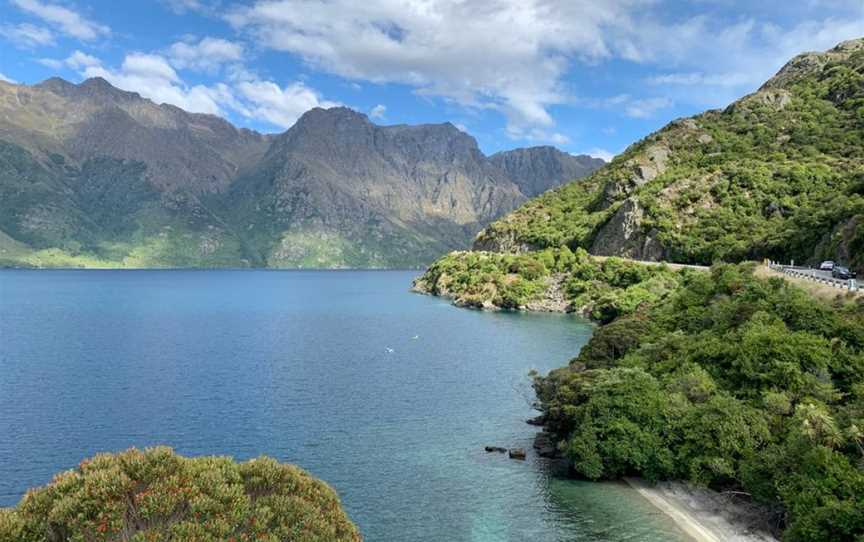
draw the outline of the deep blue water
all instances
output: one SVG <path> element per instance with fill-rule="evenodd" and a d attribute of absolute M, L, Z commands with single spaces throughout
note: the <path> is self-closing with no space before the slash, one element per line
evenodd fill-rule
<path fill-rule="evenodd" d="M 51 476 L 98 452 L 166 443 L 185 455 L 224 454 L 243 459 L 265 454 L 299 465 L 334 486 L 368 541 L 635 541 L 684 540 L 667 519 L 634 492 L 619 484 L 595 484 L 555 478 L 542 458 L 519 462 L 482 451 L 487 444 L 530 448 L 535 429 L 523 422 L 532 414 L 528 370 L 544 371 L 565 364 L 590 337 L 591 326 L 570 316 L 474 312 L 455 308 L 444 301 L 407 292 L 414 272 L 144 271 L 6 271 L 0 271 L 0 506 L 13 506 L 28 487 L 49 483 Z"/>

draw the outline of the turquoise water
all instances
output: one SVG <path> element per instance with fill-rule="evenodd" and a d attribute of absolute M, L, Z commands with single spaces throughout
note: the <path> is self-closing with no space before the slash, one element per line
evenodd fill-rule
<path fill-rule="evenodd" d="M 553 476 L 546 461 L 532 456 L 524 463 L 482 451 L 485 444 L 530 447 L 535 428 L 523 423 L 532 413 L 528 370 L 546 371 L 567 362 L 589 338 L 592 328 L 584 321 L 561 315 L 495 314 L 456 309 L 443 300 L 407 293 L 414 272 L 137 271 L 6 271 L 0 271 L 0 506 L 14 505 L 28 487 L 47 483 L 56 471 L 74 467 L 82 458 L 101 452 L 166 443 L 185 455 L 224 454 L 243 459 L 265 454 L 299 465 L 334 486 L 367 541 L 642 541 L 683 540 L 683 535 L 649 503 L 623 485 L 578 482 Z"/>

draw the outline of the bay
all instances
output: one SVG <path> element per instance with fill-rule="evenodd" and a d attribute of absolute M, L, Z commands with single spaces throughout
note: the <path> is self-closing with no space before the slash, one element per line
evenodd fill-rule
<path fill-rule="evenodd" d="M 624 484 L 576 482 L 554 474 L 546 461 L 529 453 L 535 429 L 523 421 L 534 414 L 528 370 L 546 371 L 565 364 L 591 336 L 592 325 L 572 316 L 480 312 L 456 309 L 444 300 L 408 293 L 415 271 L 136 271 L 0 270 L 0 506 L 13 506 L 28 488 L 45 484 L 57 473 L 98 452 L 165 444 L 186 455 L 229 455 L 241 460 L 264 454 L 298 465 L 334 486 L 367 541 L 673 541 L 686 539 L 665 516 Z M 530 456 L 525 463 L 483 451 L 485 445 L 527 448 Z"/>

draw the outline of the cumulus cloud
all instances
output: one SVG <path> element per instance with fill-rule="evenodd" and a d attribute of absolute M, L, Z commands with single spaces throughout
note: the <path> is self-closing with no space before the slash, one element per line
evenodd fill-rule
<path fill-rule="evenodd" d="M 579 94 L 580 70 L 613 59 L 646 65 L 657 73 L 648 83 L 671 89 L 670 102 L 703 102 L 715 105 L 754 88 L 801 48 L 822 49 L 848 38 L 864 35 L 864 12 L 859 1 L 829 0 L 835 7 L 850 10 L 844 17 L 827 18 L 814 4 L 790 7 L 801 24 L 782 27 L 766 22 L 764 9 L 746 5 L 716 2 L 713 14 L 670 18 L 663 14 L 678 13 L 670 0 L 490 0 L 482 3 L 453 0 L 369 0 L 359 3 L 348 0 L 258 0 L 233 9 L 225 17 L 236 28 L 254 38 L 259 45 L 297 55 L 310 66 L 351 80 L 410 85 L 420 95 L 437 97 L 472 108 L 497 110 L 507 115 L 509 136 L 530 138 L 538 130 L 555 135 L 551 106 L 585 101 Z M 633 117 L 646 117 L 672 104 L 642 95 L 624 111 Z"/>
<path fill-rule="evenodd" d="M 567 94 L 560 82 L 568 67 L 568 56 L 599 60 L 612 54 L 601 29 L 629 18 L 625 9 L 642 1 L 630 0 L 553 2 L 544 0 L 501 0 L 487 2 L 372 0 L 358 4 L 350 0 L 335 0 L 325 3 L 300 0 L 263 1 L 233 10 L 226 18 L 237 28 L 249 32 L 264 46 L 297 54 L 313 66 L 350 79 L 382 83 L 393 82 L 412 85 L 419 94 L 439 97 L 470 107 L 497 109 L 507 114 L 511 133 L 531 134 L 530 127 L 551 128 L 554 124 L 547 107 L 567 101 Z"/>
<path fill-rule="evenodd" d="M 76 51 L 64 60 L 42 59 L 42 64 L 66 66 L 77 71 L 85 78 L 102 77 L 118 88 L 135 92 L 157 103 L 171 104 L 191 112 L 225 116 L 230 112 L 283 129 L 292 126 L 299 116 L 315 107 L 332 107 L 340 104 L 325 99 L 316 91 L 301 82 L 281 86 L 271 81 L 262 81 L 248 71 L 239 68 L 233 72 L 230 83 L 221 82 L 211 85 L 188 85 L 177 72 L 170 59 L 158 54 L 138 52 L 127 54 L 119 68 L 106 67 L 99 59 L 80 51 Z"/>
<path fill-rule="evenodd" d="M 43 58 L 37 59 L 37 62 L 43 65 L 56 70 L 66 67 L 71 69 L 80 71 L 88 67 L 97 66 L 101 66 L 101 61 L 97 58 L 91 55 L 84 53 L 79 50 L 76 50 L 65 59 Z"/>
<path fill-rule="evenodd" d="M 603 161 L 609 162 L 618 154 L 601 148 L 594 148 L 583 153 L 595 158 L 599 158 L 605 160 Z"/>
<path fill-rule="evenodd" d="M 90 20 L 69 8 L 64 6 L 38 0 L 11 0 L 11 3 L 26 12 L 41 19 L 56 28 L 59 32 L 72 37 L 87 41 L 95 40 L 99 37 L 110 34 L 110 28 Z"/>
<path fill-rule="evenodd" d="M 53 45 L 55 42 L 55 37 L 53 32 L 46 28 L 27 23 L 23 23 L 16 25 L 0 25 L 0 34 L 18 48 L 23 48 L 28 49 L 42 46 Z"/>
<path fill-rule="evenodd" d="M 291 127 L 301 115 L 312 108 L 319 107 L 329 108 L 340 104 L 323 100 L 319 93 L 300 82 L 296 82 L 283 87 L 269 81 L 245 81 L 239 83 L 236 87 L 239 94 L 246 104 L 240 107 L 240 112 L 251 118 L 258 119 L 283 128 Z"/>
<path fill-rule="evenodd" d="M 2 73 L 0 73 L 0 81 L 3 81 L 8 83 L 17 84 L 17 81 L 13 79 L 8 77 Z"/>
<path fill-rule="evenodd" d="M 379 120 L 384 119 L 386 112 L 386 106 L 382 104 L 378 104 L 371 109 L 369 114 L 369 118 Z"/>
<path fill-rule="evenodd" d="M 76 50 L 63 62 L 72 69 L 79 69 L 96 66 L 99 66 L 101 63 L 99 59 L 91 55 L 84 53 L 79 50 Z"/>
<path fill-rule="evenodd" d="M 102 77 L 118 88 L 136 92 L 158 103 L 169 103 L 191 112 L 215 114 L 224 114 L 218 103 L 224 99 L 223 94 L 228 91 L 222 86 L 209 87 L 202 85 L 186 86 L 165 58 L 154 54 L 132 53 L 127 55 L 119 69 L 111 69 L 104 67 L 98 60 L 95 64 L 87 62 L 80 65 L 82 75 L 87 78 Z M 74 60 L 66 59 L 71 64 Z"/>
<path fill-rule="evenodd" d="M 168 52 L 172 65 L 179 69 L 188 69 L 211 73 L 216 72 L 224 64 L 242 61 L 244 56 L 244 47 L 239 43 L 219 38 L 205 37 L 198 41 L 180 41 L 171 45 Z"/>

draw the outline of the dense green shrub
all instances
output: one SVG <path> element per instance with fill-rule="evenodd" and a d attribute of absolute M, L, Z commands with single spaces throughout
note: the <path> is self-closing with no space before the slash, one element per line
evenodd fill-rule
<path fill-rule="evenodd" d="M 184 458 L 163 447 L 140 450 L 132 449 L 116 454 L 101 454 L 82 462 L 77 469 L 58 474 L 50 485 L 28 492 L 16 509 L 0 510 L 0 542 L 121 541 L 201 541 L 270 541 L 345 542 L 362 540 L 357 530 L 342 510 L 338 497 L 330 487 L 296 467 L 264 457 L 238 464 L 226 457 Z"/>
<path fill-rule="evenodd" d="M 777 504 L 786 510 L 786 540 L 860 540 L 864 535 L 864 349 L 860 330 L 864 329 L 864 303 L 840 300 L 829 306 L 782 280 L 755 278 L 752 265 L 715 265 L 709 273 L 683 273 L 674 292 L 649 302 L 601 327 L 569 366 L 534 379 L 541 408 L 577 472 L 591 479 L 636 475 L 652 478 L 685 479 L 712 487 L 747 492 L 758 501 Z"/>
<path fill-rule="evenodd" d="M 614 258 L 599 259 L 591 256 L 583 249 L 572 250 L 564 247 L 520 254 L 509 254 L 478 252 L 454 252 L 436 261 L 417 281 L 418 288 L 433 294 L 452 296 L 459 304 L 480 307 L 485 303 L 507 309 L 518 309 L 542 295 L 550 286 L 548 280 L 553 274 L 562 287 L 572 309 L 604 324 L 621 315 L 633 313 L 642 305 L 654 302 L 671 292 L 678 283 L 679 274 L 662 265 L 655 266 Z"/>

